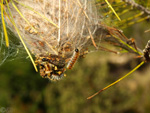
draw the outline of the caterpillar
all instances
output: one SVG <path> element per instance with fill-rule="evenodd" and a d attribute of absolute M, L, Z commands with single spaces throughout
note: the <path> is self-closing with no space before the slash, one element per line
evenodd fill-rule
<path fill-rule="evenodd" d="M 75 50 L 70 61 L 69 61 L 67 65 L 67 69 L 72 69 L 72 68 L 76 62 L 80 54 L 79 49 L 75 49 Z"/>

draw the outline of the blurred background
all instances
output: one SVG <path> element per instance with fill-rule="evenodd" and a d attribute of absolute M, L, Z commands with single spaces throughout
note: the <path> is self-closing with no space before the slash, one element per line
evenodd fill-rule
<path fill-rule="evenodd" d="M 93 52 L 89 54 L 84 58 L 79 59 L 72 70 L 67 70 L 67 76 L 62 78 L 62 80 L 55 82 L 40 77 L 39 73 L 36 73 L 32 64 L 20 42 L 10 30 L 9 33 L 9 37 L 11 42 L 10 48 L 6 48 L 3 35 L 1 31 L 0 60 L 0 113 L 6 113 L 10 112 L 15 113 L 77 113 L 149 113 L 150 111 L 150 86 L 150 64 L 146 63 L 132 74 L 128 77 L 114 86 L 106 90 L 90 100 L 85 99 L 89 96 L 113 82 L 124 75 L 130 71 L 141 62 L 141 59 L 135 58 L 136 56 L 129 53 L 117 55 L 115 54 L 103 51 Z M 150 28 L 149 18 L 143 21 L 123 28 L 120 27 L 128 38 L 135 38 L 137 46 L 143 50 L 149 39 L 150 32 L 144 32 Z M 104 22 L 111 26 L 118 26 L 119 23 L 113 13 L 107 13 L 110 11 L 106 5 L 107 4 L 101 5 L 103 13 L 102 17 Z M 137 10 L 133 10 L 121 15 L 121 19 L 127 19 L 135 14 Z M 112 0 L 111 4 L 115 7 L 116 3 Z M 121 8 L 119 6 L 115 9 L 121 12 Z M 126 21 L 123 25 L 126 25 L 131 22 Z M 132 21 L 136 22 L 137 18 L 136 16 Z M 142 5 L 146 7 L 145 4 L 139 1 Z M 118 22 L 113 25 L 111 22 Z M 140 19 L 144 17 L 137 17 Z M 103 11 L 107 9 L 109 11 Z M 148 0 L 146 1 L 150 4 Z"/>

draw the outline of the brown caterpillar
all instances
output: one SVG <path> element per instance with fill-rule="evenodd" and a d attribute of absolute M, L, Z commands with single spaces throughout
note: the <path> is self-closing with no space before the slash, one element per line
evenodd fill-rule
<path fill-rule="evenodd" d="M 72 69 L 72 68 L 76 62 L 80 54 L 79 49 L 75 49 L 75 50 L 70 61 L 69 61 L 67 65 L 67 69 Z"/>

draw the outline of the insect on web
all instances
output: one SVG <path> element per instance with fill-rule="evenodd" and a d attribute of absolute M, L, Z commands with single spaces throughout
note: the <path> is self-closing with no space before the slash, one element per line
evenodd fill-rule
<path fill-rule="evenodd" d="M 91 44 L 91 38 L 93 41 L 93 36 L 97 28 L 98 20 L 96 9 L 94 1 L 82 0 L 64 0 L 66 1 L 60 0 L 55 1 L 53 0 L 46 1 L 26 0 L 27 1 L 22 0 L 16 1 L 18 0 L 13 0 L 5 5 L 6 9 L 6 20 L 8 24 L 12 29 L 12 31 L 19 35 L 19 37 L 27 51 L 30 56 L 28 49 L 36 56 L 36 64 L 40 66 L 41 71 L 40 72 L 44 78 L 46 76 L 51 77 L 52 74 L 55 79 L 55 75 L 61 76 L 65 71 L 65 66 L 71 58 L 73 54 L 75 49 L 78 48 L 80 52 L 84 53 L 84 49 L 86 49 L 87 45 Z M 62 63 L 63 66 L 58 65 L 58 63 Z M 31 61 L 32 59 L 30 55 Z M 44 56 L 46 60 L 44 60 Z"/>

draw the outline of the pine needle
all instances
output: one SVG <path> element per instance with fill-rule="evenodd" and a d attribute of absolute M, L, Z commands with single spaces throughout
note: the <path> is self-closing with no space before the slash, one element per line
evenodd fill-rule
<path fill-rule="evenodd" d="M 9 7 L 7 3 L 7 7 L 10 14 L 13 26 L 14 26 L 19 37 L 27 53 L 30 58 L 31 61 L 37 73 L 38 71 L 38 70 L 34 61 L 31 54 L 30 53 L 27 47 L 24 42 L 22 37 L 21 36 L 19 31 L 13 19 L 13 16 L 12 15 Z M 9 16 L 9 18 L 10 18 L 10 17 Z"/>
<path fill-rule="evenodd" d="M 1 7 L 1 17 L 3 28 L 4 34 L 5 36 L 6 46 L 9 47 L 9 41 L 6 27 L 4 19 L 4 5 L 2 4 L 3 2 L 3 0 L 2 1 L 2 3 L 0 3 Z"/>
<path fill-rule="evenodd" d="M 111 9 L 118 19 L 120 22 L 121 20 L 120 18 L 114 9 L 111 5 L 107 0 L 105 0 L 105 1 Z"/>
<path fill-rule="evenodd" d="M 140 55 L 142 55 L 144 54 L 138 51 L 134 48 L 129 45 L 125 42 L 121 40 L 121 39 L 116 36 L 112 34 L 113 37 L 119 40 L 119 42 L 120 42 L 125 45 L 131 49 L 136 53 Z"/>
<path fill-rule="evenodd" d="M 142 61 L 142 62 L 128 73 L 119 79 L 109 85 L 97 92 L 91 96 L 86 99 L 90 99 L 97 95 L 103 91 L 107 89 L 116 84 L 125 78 L 129 75 L 133 73 L 135 71 L 145 63 L 145 61 Z"/>

